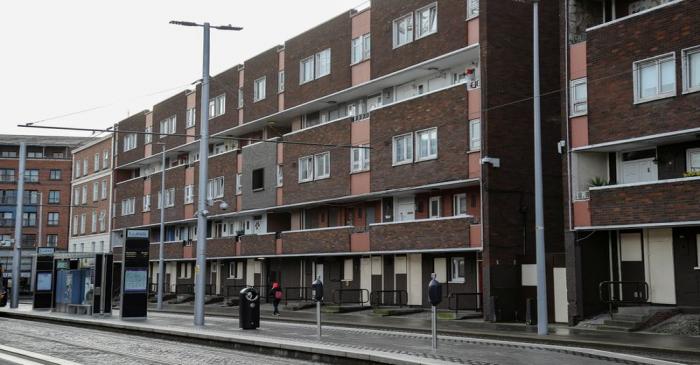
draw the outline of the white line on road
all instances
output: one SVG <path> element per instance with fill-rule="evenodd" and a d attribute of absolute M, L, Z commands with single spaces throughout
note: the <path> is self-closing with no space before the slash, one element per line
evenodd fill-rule
<path fill-rule="evenodd" d="M 12 362 L 13 363 L 21 365 L 41 365 L 47 363 L 59 365 L 81 365 L 78 363 L 29 351 L 7 346 L 0 345 L 0 359 Z M 29 360 L 32 359 L 42 361 L 41 363 Z M 12 356 L 17 355 L 21 356 L 23 357 Z"/>

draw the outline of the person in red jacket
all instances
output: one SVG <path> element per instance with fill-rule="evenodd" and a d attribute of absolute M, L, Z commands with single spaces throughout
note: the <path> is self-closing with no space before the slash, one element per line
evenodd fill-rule
<path fill-rule="evenodd" d="M 279 316 L 280 315 L 279 310 L 279 303 L 280 303 L 283 296 L 283 293 L 278 282 L 273 282 L 272 287 L 270 294 L 272 296 L 273 300 L 273 315 Z"/>

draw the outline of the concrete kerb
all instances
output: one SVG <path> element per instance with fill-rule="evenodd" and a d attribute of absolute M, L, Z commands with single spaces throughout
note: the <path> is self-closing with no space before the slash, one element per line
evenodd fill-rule
<path fill-rule="evenodd" d="M 259 338 L 251 339 L 232 333 L 221 334 L 215 330 L 208 330 L 207 334 L 196 328 L 192 331 L 179 330 L 157 325 L 142 326 L 134 322 L 112 323 L 90 318 L 68 318 L 31 313 L 0 310 L 0 317 L 12 318 L 51 323 L 76 325 L 83 327 L 126 333 L 147 337 L 152 334 L 165 339 L 190 339 L 209 346 L 224 345 L 229 348 L 232 343 L 235 349 L 261 353 L 269 355 L 269 350 L 279 350 L 278 355 L 284 356 L 289 354 L 283 352 L 293 352 L 291 357 L 330 361 L 339 364 L 358 364 L 359 362 L 401 365 L 428 364 L 437 364 L 445 362 L 423 358 L 417 359 L 405 355 L 366 350 L 341 349 L 337 346 L 321 344 L 302 343 L 281 339 L 264 340 Z"/>

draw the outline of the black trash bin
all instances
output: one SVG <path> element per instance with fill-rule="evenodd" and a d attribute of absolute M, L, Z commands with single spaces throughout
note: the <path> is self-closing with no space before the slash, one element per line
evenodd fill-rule
<path fill-rule="evenodd" d="M 248 287 L 240 290 L 239 301 L 239 327 L 242 329 L 258 329 L 260 322 L 260 295 L 253 287 Z"/>

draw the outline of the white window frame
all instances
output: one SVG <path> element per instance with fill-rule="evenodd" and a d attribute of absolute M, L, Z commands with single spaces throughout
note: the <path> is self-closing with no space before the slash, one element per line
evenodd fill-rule
<path fill-rule="evenodd" d="M 223 198 L 224 196 L 225 183 L 224 176 L 220 176 L 215 178 L 209 179 L 207 183 L 207 200 L 211 201 L 211 200 Z"/>
<path fill-rule="evenodd" d="M 177 117 L 178 116 L 174 115 L 160 121 L 159 126 L 159 134 L 160 132 L 159 138 L 164 138 L 168 135 L 174 134 L 176 131 L 176 123 Z"/>
<path fill-rule="evenodd" d="M 648 59 L 637 61 L 633 63 L 633 75 L 634 97 L 634 103 L 637 104 L 676 96 L 677 88 L 675 57 L 675 52 L 671 52 L 669 53 L 653 57 Z M 643 67 L 655 64 L 657 75 L 657 91 L 656 95 L 643 98 L 641 90 L 641 74 Z M 662 78 L 661 69 L 661 64 L 669 61 L 673 63 L 673 88 L 670 92 L 661 93 L 661 82 Z"/>
<path fill-rule="evenodd" d="M 439 144 L 438 139 L 438 131 L 437 127 L 428 128 L 414 132 L 415 138 L 414 146 L 415 158 L 415 162 L 431 160 L 438 158 L 438 148 Z M 425 134 L 431 135 L 433 132 L 435 137 L 434 142 L 429 136 L 428 141 L 428 155 L 424 156 L 420 156 L 420 137 Z M 435 152 L 433 154 L 431 151 L 434 143 L 434 147 Z"/>
<path fill-rule="evenodd" d="M 587 114 L 587 78 L 585 77 L 570 81 L 570 117 L 582 116 Z M 585 94 L 582 99 L 576 99 L 576 90 L 581 87 L 585 88 Z M 582 106 L 583 110 L 577 111 L 577 107 Z"/>
<path fill-rule="evenodd" d="M 285 72 L 284 70 L 280 70 L 278 73 L 278 89 L 277 87 L 278 93 L 281 93 L 285 91 Z"/>
<path fill-rule="evenodd" d="M 80 217 L 80 234 L 85 234 L 86 230 L 86 215 L 84 212 Z"/>
<path fill-rule="evenodd" d="M 83 204 L 87 204 L 87 184 L 82 186 L 81 197 L 81 203 Z"/>
<path fill-rule="evenodd" d="M 149 126 L 145 128 L 144 133 L 144 144 L 147 144 L 152 143 L 152 136 L 153 138 L 152 131 L 152 126 Z"/>
<path fill-rule="evenodd" d="M 299 83 L 301 85 L 312 81 L 316 78 L 314 77 L 315 69 L 315 56 L 310 56 L 300 60 L 300 64 Z M 310 62 L 310 72 L 307 73 L 306 70 L 307 66 Z"/>
<path fill-rule="evenodd" d="M 184 204 L 192 204 L 194 201 L 194 184 L 190 184 L 185 186 L 184 191 Z"/>
<path fill-rule="evenodd" d="M 299 168 L 298 179 L 299 183 L 309 182 L 314 180 L 314 156 L 305 156 L 298 159 L 298 170 Z M 302 172 L 306 172 L 306 176 L 304 179 L 304 173 Z"/>
<path fill-rule="evenodd" d="M 254 93 L 253 102 L 257 102 L 265 99 L 266 97 L 266 75 L 254 80 Z"/>
<path fill-rule="evenodd" d="M 392 165 L 395 166 L 413 163 L 414 154 L 413 147 L 413 132 L 399 135 L 392 137 Z M 407 143 L 405 143 L 402 155 L 406 157 L 401 160 L 396 159 L 398 158 L 396 151 L 396 147 L 398 139 L 406 139 Z"/>
<path fill-rule="evenodd" d="M 238 173 L 240 174 L 236 174 L 236 184 L 235 189 L 236 187 L 236 195 L 241 195 L 242 193 L 242 174 Z"/>
<path fill-rule="evenodd" d="M 109 151 L 107 150 L 106 149 L 103 153 L 103 167 L 101 168 L 105 169 L 109 168 L 110 164 L 109 157 Z"/>
<path fill-rule="evenodd" d="M 694 169 L 692 165 L 691 166 L 692 160 L 692 158 L 691 160 L 693 154 L 700 154 L 700 148 L 692 148 L 686 150 L 686 171 L 689 172 L 696 171 L 700 171 L 700 166 L 695 167 Z"/>
<path fill-rule="evenodd" d="M 450 283 L 464 283 L 466 280 L 465 275 L 466 277 L 466 261 L 464 257 L 452 257 L 450 261 L 451 265 L 451 274 Z M 465 272 L 461 276 L 459 273 L 459 265 L 460 261 Z"/>
<path fill-rule="evenodd" d="M 469 143 L 470 151 L 477 151 L 481 150 L 481 120 L 479 119 L 469 120 Z"/>
<path fill-rule="evenodd" d="M 210 99 L 209 103 L 210 113 L 209 118 L 210 120 L 217 117 L 225 114 L 225 108 L 226 94 L 224 93 Z"/>
<path fill-rule="evenodd" d="M 481 0 L 467 0 L 467 20 L 474 18 L 479 16 L 479 1 Z"/>
<path fill-rule="evenodd" d="M 283 185 L 283 170 L 281 165 L 277 165 L 276 174 L 276 186 L 278 187 L 282 187 Z"/>
<path fill-rule="evenodd" d="M 100 232 L 105 232 L 106 230 L 106 213 L 104 210 L 99 212 L 99 226 Z"/>
<path fill-rule="evenodd" d="M 460 193 L 458 194 L 454 194 L 453 197 L 453 216 L 464 216 L 468 215 L 468 207 L 467 194 L 465 193 Z M 464 213 L 460 213 L 462 206 L 460 202 L 463 197 L 464 199 Z"/>
<path fill-rule="evenodd" d="M 94 154 L 94 161 L 93 172 L 98 172 L 100 169 L 100 165 L 101 157 L 99 152 Z"/>
<path fill-rule="evenodd" d="M 696 237 L 696 248 L 697 258 L 695 270 L 700 270 L 700 234 L 697 234 Z"/>
<path fill-rule="evenodd" d="M 132 133 L 126 135 L 123 140 L 123 152 L 126 152 L 135 149 L 137 144 L 137 135 L 136 133 Z"/>
<path fill-rule="evenodd" d="M 354 38 L 351 41 L 351 65 L 357 64 L 363 61 L 363 53 L 362 36 Z"/>
<path fill-rule="evenodd" d="M 239 88 L 238 91 L 238 96 L 237 105 L 238 109 L 240 109 L 244 107 L 244 93 L 243 88 Z"/>
<path fill-rule="evenodd" d="M 107 182 L 106 180 L 102 180 L 101 183 L 101 200 L 103 200 L 107 199 Z"/>
<path fill-rule="evenodd" d="M 432 3 L 419 9 L 415 12 L 414 22 L 414 28 L 415 34 L 414 39 L 417 40 L 438 32 L 438 8 L 437 2 Z M 420 24 L 415 24 L 416 23 L 420 23 L 421 18 L 421 14 L 427 11 L 429 16 L 428 20 L 430 21 L 430 14 L 433 7 L 435 12 L 434 24 L 431 28 L 429 22 L 429 28 L 427 32 L 423 33 L 421 30 Z"/>
<path fill-rule="evenodd" d="M 131 198 L 123 199 L 121 202 L 121 215 L 123 216 L 132 215 L 134 214 L 135 204 L 135 199 L 136 198 L 132 197 Z"/>
<path fill-rule="evenodd" d="M 74 215 L 73 218 L 73 226 L 72 233 L 73 235 L 77 235 L 78 234 L 79 224 L 79 217 L 78 215 Z"/>
<path fill-rule="evenodd" d="M 362 172 L 370 170 L 370 153 L 369 144 L 363 144 L 351 149 L 351 173 L 355 173 Z"/>
<path fill-rule="evenodd" d="M 330 178 L 330 169 L 331 165 L 330 152 L 323 152 L 325 153 L 314 154 L 314 180 L 318 180 Z M 322 170 L 321 172 L 320 163 L 321 161 L 325 161 L 322 166 Z"/>
<path fill-rule="evenodd" d="M 682 69 L 683 89 L 683 93 L 689 93 L 696 92 L 700 91 L 700 83 L 696 85 L 690 85 L 691 78 L 693 74 L 690 68 L 690 63 L 689 61 L 691 56 L 700 57 L 700 46 L 696 46 L 681 50 L 682 58 Z M 700 66 L 699 69 L 693 72 L 700 74 Z"/>
<path fill-rule="evenodd" d="M 413 11 L 400 17 L 396 19 L 392 22 L 392 31 L 393 29 L 392 40 L 393 48 L 395 49 L 410 43 L 414 41 L 414 16 Z M 406 31 L 407 39 L 402 43 L 400 42 L 399 37 L 399 32 L 398 32 L 400 25 L 403 21 L 406 21 Z"/>
<path fill-rule="evenodd" d="M 441 217 L 442 205 L 442 197 L 440 196 L 432 196 L 434 197 L 430 197 L 428 206 L 429 218 L 437 218 Z M 433 209 L 433 202 L 437 202 L 437 210 L 436 213 Z"/>
<path fill-rule="evenodd" d="M 96 233 L 97 231 L 97 212 L 93 210 L 91 216 L 91 233 Z"/>
<path fill-rule="evenodd" d="M 96 182 L 93 182 L 92 201 L 95 202 L 99 200 L 99 182 L 95 181 Z"/>
<path fill-rule="evenodd" d="M 83 175 L 87 176 L 89 173 L 88 164 L 88 160 L 86 157 L 83 161 Z"/>
<path fill-rule="evenodd" d="M 145 212 L 149 212 L 151 209 L 151 194 L 147 194 L 143 196 L 142 201 L 142 211 Z"/>
<path fill-rule="evenodd" d="M 191 128 L 195 126 L 196 122 L 196 109 L 195 107 L 191 107 L 186 109 L 186 122 L 185 127 L 187 128 Z"/>
<path fill-rule="evenodd" d="M 332 59 L 331 48 L 327 48 L 315 54 L 315 61 L 314 78 L 318 79 L 331 74 L 332 70 Z"/>

